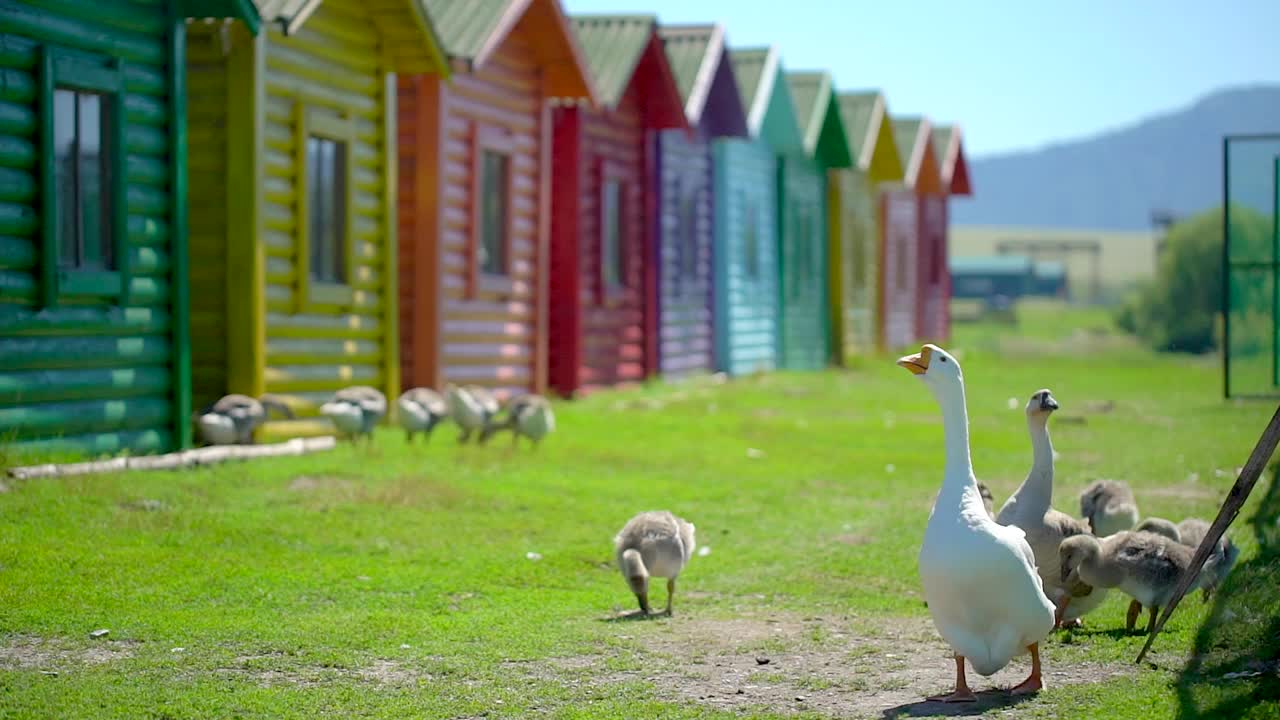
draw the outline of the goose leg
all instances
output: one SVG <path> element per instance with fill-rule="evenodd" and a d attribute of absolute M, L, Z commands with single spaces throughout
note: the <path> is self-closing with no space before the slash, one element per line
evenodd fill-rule
<path fill-rule="evenodd" d="M 414 435 L 413 431 L 409 430 L 406 430 L 406 444 L 413 444 Z"/>
<path fill-rule="evenodd" d="M 964 657 L 959 655 L 955 655 L 956 667 L 956 674 L 955 691 L 948 695 L 931 696 L 927 698 L 930 701 L 940 701 L 945 703 L 964 702 L 972 702 L 976 701 L 976 697 L 967 685 L 967 681 L 965 676 Z"/>
<path fill-rule="evenodd" d="M 471 431 L 465 428 L 460 431 L 458 438 L 459 444 L 465 444 L 469 438 Z"/>
<path fill-rule="evenodd" d="M 1150 635 L 1153 631 L 1156 623 L 1159 608 L 1155 606 L 1151 606 L 1149 609 L 1149 619 L 1147 625 L 1146 634 Z"/>
<path fill-rule="evenodd" d="M 1137 618 L 1141 612 L 1142 607 L 1140 602 L 1134 598 L 1131 602 L 1127 611 L 1126 618 L 1126 631 L 1133 631 L 1136 623 Z"/>
<path fill-rule="evenodd" d="M 1028 694 L 1037 692 L 1043 688 L 1043 683 L 1041 673 L 1041 666 L 1038 648 L 1038 643 L 1028 646 L 1032 660 L 1032 668 L 1031 673 L 1028 678 L 1021 683 L 1010 690 L 1011 694 L 1016 695 Z"/>
<path fill-rule="evenodd" d="M 667 601 L 665 613 L 668 617 L 672 616 L 672 601 L 675 589 L 675 578 L 670 578 L 667 583 Z"/>

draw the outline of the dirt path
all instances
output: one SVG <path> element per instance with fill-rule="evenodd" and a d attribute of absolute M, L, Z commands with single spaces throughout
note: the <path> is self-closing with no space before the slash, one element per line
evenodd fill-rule
<path fill-rule="evenodd" d="M 561 682 L 599 684 L 638 681 L 653 682 L 661 699 L 691 701 L 731 710 L 767 709 L 776 712 L 815 712 L 836 717 L 906 717 L 941 714 L 973 714 L 1018 703 L 1003 690 L 1025 679 L 1031 663 L 1026 655 L 988 679 L 969 671 L 970 685 L 981 695 L 978 704 L 923 703 L 924 696 L 951 690 L 955 671 L 950 652 L 927 619 L 903 619 L 745 615 L 732 619 L 677 618 L 652 621 L 619 622 L 619 650 L 635 652 L 644 670 L 604 671 L 608 655 L 562 658 L 552 661 L 550 671 Z M 1054 664 L 1055 646 L 1051 642 L 1044 651 L 1047 686 L 1097 682 L 1132 673 L 1133 665 L 1088 663 Z"/>

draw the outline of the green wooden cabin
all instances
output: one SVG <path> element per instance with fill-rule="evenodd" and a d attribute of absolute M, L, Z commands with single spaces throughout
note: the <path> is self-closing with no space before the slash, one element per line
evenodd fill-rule
<path fill-rule="evenodd" d="M 786 77 L 803 140 L 802 149 L 780 155 L 778 175 L 780 306 L 781 327 L 779 355 L 782 368 L 808 370 L 823 368 L 831 358 L 828 268 L 828 170 L 852 166 L 851 151 L 830 74 L 825 72 L 787 72 Z"/>
<path fill-rule="evenodd" d="M 187 133 L 184 65 L 187 17 L 238 18 L 256 31 L 259 21 L 253 6 L 237 0 L 119 0 L 19 2 L 0 0 L 0 255 L 0 443 L 36 452 L 69 450 L 75 453 L 148 452 L 169 450 L 189 443 L 191 413 L 187 267 Z"/>

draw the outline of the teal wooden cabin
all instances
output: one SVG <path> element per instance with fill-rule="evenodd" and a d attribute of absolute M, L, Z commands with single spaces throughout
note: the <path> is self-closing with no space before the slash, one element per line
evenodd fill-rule
<path fill-rule="evenodd" d="M 748 138 L 718 138 L 714 145 L 713 177 L 715 202 L 713 266 L 714 270 L 713 292 L 716 366 L 733 376 L 779 367 L 779 270 L 778 157 L 803 151 L 803 141 L 777 48 L 730 49 L 730 58 L 741 98 L 747 110 Z"/>

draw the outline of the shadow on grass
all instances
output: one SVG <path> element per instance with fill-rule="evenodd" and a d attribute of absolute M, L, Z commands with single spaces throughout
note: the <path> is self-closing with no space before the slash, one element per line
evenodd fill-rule
<path fill-rule="evenodd" d="M 905 717 L 972 716 L 985 714 L 990 711 L 1011 707 L 1034 698 L 1036 695 L 1013 695 L 1005 690 L 990 689 L 975 693 L 977 700 L 971 703 L 944 703 L 940 701 L 923 700 L 886 709 L 881 714 L 882 720 L 890 720 Z"/>
<path fill-rule="evenodd" d="M 1215 595 L 1212 611 L 1197 633 L 1193 654 L 1177 682 L 1181 720 L 1205 718 L 1250 718 L 1275 717 L 1280 710 L 1280 488 L 1275 481 L 1280 464 L 1273 464 L 1267 477 L 1256 489 L 1266 491 L 1256 516 L 1250 519 L 1258 544 L 1257 556 L 1236 566 Z"/>
<path fill-rule="evenodd" d="M 604 617 L 599 619 L 602 622 L 612 623 L 621 622 L 641 621 L 664 620 L 671 617 L 664 612 L 648 614 L 641 610 L 634 610 Z"/>

